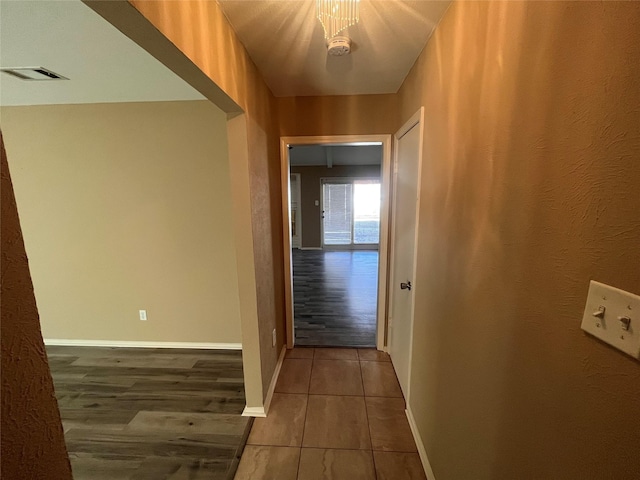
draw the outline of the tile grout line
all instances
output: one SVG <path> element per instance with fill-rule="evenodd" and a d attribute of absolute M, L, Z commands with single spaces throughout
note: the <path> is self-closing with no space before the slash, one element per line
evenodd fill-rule
<path fill-rule="evenodd" d="M 304 440 L 304 436 L 306 428 L 306 420 L 308 412 L 309 406 L 309 401 L 310 393 L 309 395 L 311 379 L 313 373 L 313 369 L 315 357 L 315 347 L 313 353 L 310 373 L 309 380 L 307 387 L 305 413 L 303 421 L 303 425 L 301 441 L 299 453 L 298 465 L 296 477 L 296 480 L 298 480 L 300 475 L 300 468 L 302 456 L 302 451 Z"/>
<path fill-rule="evenodd" d="M 377 469 L 376 469 L 372 438 L 368 412 L 366 398 L 367 398 L 365 389 L 364 384 L 364 380 L 363 378 L 361 360 L 359 362 L 360 377 L 363 390 L 363 399 L 365 410 L 365 416 L 367 424 L 367 429 L 369 434 L 371 458 L 373 466 L 373 470 L 375 479 L 377 480 Z M 360 360 L 360 355 L 358 351 L 358 359 Z"/>

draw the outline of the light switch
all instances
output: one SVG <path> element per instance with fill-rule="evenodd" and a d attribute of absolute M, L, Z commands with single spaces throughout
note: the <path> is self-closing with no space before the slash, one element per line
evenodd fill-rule
<path fill-rule="evenodd" d="M 581 328 L 586 332 L 592 335 L 631 356 L 640 359 L 640 296 L 591 280 Z"/>
<path fill-rule="evenodd" d="M 319 200 L 315 200 L 314 204 L 316 205 L 314 206 L 319 206 Z"/>

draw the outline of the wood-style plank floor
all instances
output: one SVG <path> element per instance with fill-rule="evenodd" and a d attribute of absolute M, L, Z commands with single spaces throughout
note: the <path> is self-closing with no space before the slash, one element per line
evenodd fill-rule
<path fill-rule="evenodd" d="M 47 351 L 75 480 L 136 480 L 227 479 L 233 477 L 250 426 L 248 418 L 240 416 L 245 403 L 241 352 L 180 349 L 113 348 L 48 346 Z"/>
<path fill-rule="evenodd" d="M 378 271 L 378 252 L 367 250 L 343 251 L 318 251 L 293 249 L 294 317 L 295 340 L 297 345 L 308 346 L 363 347 L 374 347 L 376 342 L 376 326 Z"/>

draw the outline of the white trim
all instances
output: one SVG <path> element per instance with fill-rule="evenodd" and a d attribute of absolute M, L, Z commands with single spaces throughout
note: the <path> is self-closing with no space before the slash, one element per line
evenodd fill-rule
<path fill-rule="evenodd" d="M 277 382 L 286 353 L 286 346 L 283 346 L 270 383 L 264 403 L 264 407 L 245 407 L 242 416 L 262 417 L 266 417 L 268 413 Z"/>
<path fill-rule="evenodd" d="M 378 350 L 384 350 L 388 343 L 387 340 L 388 333 L 387 322 L 388 317 L 389 259 L 392 198 L 392 136 L 388 135 L 386 141 L 383 142 L 383 156 L 381 168 L 381 190 L 382 202 L 380 216 L 379 265 L 378 280 L 379 284 L 378 293 L 377 326 L 377 332 L 376 345 Z"/>
<path fill-rule="evenodd" d="M 283 346 L 278 361 L 274 370 L 270 384 L 267 393 L 264 404 L 265 413 L 268 414 L 270 406 L 277 382 L 286 353 L 286 346 Z"/>
<path fill-rule="evenodd" d="M 291 224 L 290 203 L 289 188 L 291 169 L 290 169 L 288 144 L 285 138 L 281 136 L 280 143 L 281 167 L 281 174 L 282 216 L 284 260 L 285 300 L 285 326 L 286 346 L 293 349 L 294 341 L 293 316 L 293 289 L 291 231 Z"/>
<path fill-rule="evenodd" d="M 245 407 L 241 415 L 242 416 L 255 417 L 259 417 L 263 418 L 266 417 L 266 413 L 264 407 L 251 407 L 245 406 Z"/>
<path fill-rule="evenodd" d="M 409 425 L 415 441 L 421 461 L 427 479 L 431 480 L 435 480 L 435 476 L 432 468 L 430 463 L 428 459 L 426 450 L 418 431 L 417 425 L 410 409 L 409 405 L 407 405 L 407 409 L 405 410 Z"/>
<path fill-rule="evenodd" d="M 166 342 L 144 341 L 128 341 L 106 340 L 89 340 L 67 339 L 44 339 L 44 344 L 54 346 L 77 346 L 100 347 L 144 348 L 202 349 L 217 350 L 242 350 L 242 343 L 212 343 L 190 342 Z"/>
<path fill-rule="evenodd" d="M 392 135 L 348 135 L 280 137 L 281 181 L 283 224 L 283 246 L 284 252 L 286 341 L 287 348 L 293 348 L 294 342 L 293 286 L 289 198 L 289 178 L 290 170 L 288 145 L 326 145 L 356 144 L 364 142 L 382 143 L 383 155 L 381 169 L 381 187 L 382 201 L 380 217 L 380 230 L 377 319 L 376 338 L 376 345 L 378 350 L 384 349 L 386 342 L 386 336 L 388 265 L 388 249 L 390 225 L 391 160 Z"/>
<path fill-rule="evenodd" d="M 322 247 L 301 247 L 300 250 L 323 250 Z"/>

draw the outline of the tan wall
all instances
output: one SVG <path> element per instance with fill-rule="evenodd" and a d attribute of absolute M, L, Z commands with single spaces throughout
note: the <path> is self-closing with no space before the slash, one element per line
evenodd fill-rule
<path fill-rule="evenodd" d="M 635 414 L 640 396 L 640 363 L 582 333 L 580 324 L 590 278 L 640 294 L 640 129 L 640 8 L 633 2 L 454 2 L 399 92 L 402 120 L 406 120 L 423 104 L 426 114 L 417 277 L 415 282 L 416 312 L 410 404 L 437 479 L 632 479 L 639 475 L 640 419 Z"/>
<path fill-rule="evenodd" d="M 225 114 L 208 101 L 197 101 L 21 107 L 2 107 L 2 122 L 30 264 L 45 338 L 182 342 L 241 342 L 237 271 L 231 223 L 231 200 Z M 138 309 L 147 309 L 148 321 L 138 320 Z"/>
<path fill-rule="evenodd" d="M 234 217 L 250 216 L 250 222 L 238 221 L 234 223 L 236 242 L 244 242 L 244 238 L 253 238 L 253 257 L 247 260 L 245 252 L 239 252 L 238 264 L 241 290 L 240 296 L 256 306 L 256 311 L 243 316 L 243 343 L 260 344 L 260 349 L 248 349 L 243 352 L 247 406 L 262 406 L 275 369 L 279 354 L 285 342 L 283 249 L 278 131 L 274 98 L 217 3 L 209 0 L 196 0 L 187 2 L 131 0 L 129 4 L 146 20 L 146 24 L 135 23 L 134 15 L 116 2 L 87 3 L 159 57 L 174 47 L 223 91 L 245 114 L 242 121 L 246 130 L 245 144 L 233 149 L 234 152 L 245 150 L 246 155 L 230 158 L 232 178 L 241 183 L 233 184 L 235 202 Z M 179 73 L 186 81 L 200 84 L 201 80 L 186 67 Z M 158 31 L 173 44 L 159 49 L 154 39 Z M 277 331 L 276 347 L 272 347 L 272 329 Z M 261 378 L 261 385 L 255 385 L 254 378 Z M 221 101 L 213 94 L 209 98 L 215 102 Z M 231 106 L 225 112 L 239 111 Z M 257 334 L 258 338 L 247 338 Z M 239 138 L 234 134 L 229 137 Z"/>
<path fill-rule="evenodd" d="M 332 135 L 365 134 L 393 134 L 397 129 L 397 96 L 393 94 L 373 95 L 328 96 L 320 97 L 285 97 L 277 98 L 278 116 L 281 136 Z"/>
<path fill-rule="evenodd" d="M 331 168 L 324 166 L 290 166 L 291 173 L 300 173 L 301 189 L 301 201 L 302 247 L 309 248 L 317 248 L 322 247 L 321 228 L 322 217 L 321 212 L 321 178 L 347 177 L 352 178 L 362 177 L 371 178 L 381 178 L 381 165 L 338 165 Z M 318 206 L 314 205 L 316 201 L 320 202 Z"/>
<path fill-rule="evenodd" d="M 302 99 L 275 99 L 217 3 L 207 0 L 196 0 L 187 2 L 131 0 L 129 2 L 89 1 L 84 2 L 139 44 L 224 110 L 235 115 L 241 111 L 246 114 L 229 128 L 230 138 L 239 139 L 243 137 L 238 131 L 244 130 L 245 145 L 230 146 L 234 204 L 234 235 L 237 243 L 244 243 L 246 238 L 251 238 L 254 246 L 252 258 L 239 255 L 237 262 L 243 310 L 242 320 L 244 344 L 260 345 L 259 349 L 245 349 L 243 359 L 248 406 L 261 406 L 285 339 L 284 310 L 284 269 L 280 180 L 279 135 L 374 133 L 391 133 L 395 125 L 396 103 L 393 95 L 380 95 L 341 97 L 310 97 Z M 271 333 L 274 328 L 277 333 L 276 347 L 271 347 Z M 210 84 L 201 76 L 202 72 L 211 80 Z M 337 110 L 339 114 L 335 118 L 328 115 Z M 255 378 L 261 378 L 261 385 L 255 385 Z M 248 306 L 256 304 L 256 312 Z"/>
<path fill-rule="evenodd" d="M 10 177 L 2 134 L 0 132 L 1 174 L 1 248 L 2 252 L 1 273 L 1 296 L 2 300 L 1 333 L 1 465 L 0 476 L 5 479 L 70 480 L 72 476 L 53 384 L 40 330 L 37 307 Z"/>

